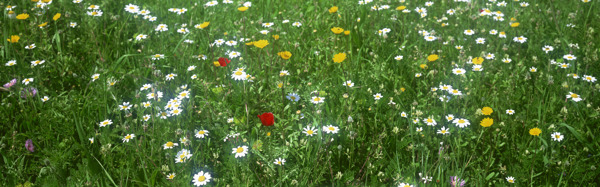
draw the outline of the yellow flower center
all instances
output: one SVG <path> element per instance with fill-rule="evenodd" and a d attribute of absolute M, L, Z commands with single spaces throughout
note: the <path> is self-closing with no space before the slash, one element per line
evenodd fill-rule
<path fill-rule="evenodd" d="M 560 138 L 560 135 L 555 135 L 555 138 L 558 139 Z"/>
<path fill-rule="evenodd" d="M 97 13 L 99 12 L 95 12 L 95 11 L 90 14 L 95 15 L 99 14 Z"/>
<path fill-rule="evenodd" d="M 317 97 L 313 100 L 315 101 L 319 101 L 322 100 L 318 97 Z"/>
<path fill-rule="evenodd" d="M 199 131 L 198 134 L 202 135 L 205 134 L 205 131 L 201 130 L 203 131 Z"/>
<path fill-rule="evenodd" d="M 206 177 L 204 176 L 200 176 L 198 179 L 199 182 L 202 182 L 206 180 Z"/>
<path fill-rule="evenodd" d="M 309 134 L 309 135 L 314 133 L 314 131 L 313 130 L 309 130 L 308 129 L 307 134 Z"/>
<path fill-rule="evenodd" d="M 243 74 L 241 71 L 236 71 L 234 74 L 239 76 Z"/>
<path fill-rule="evenodd" d="M 132 136 L 128 135 L 124 138 L 127 139 L 131 139 L 131 137 Z"/>
<path fill-rule="evenodd" d="M 237 153 L 241 153 L 245 150 L 241 147 L 240 147 L 236 149 L 236 150 Z"/>
<path fill-rule="evenodd" d="M 462 123 L 460 124 L 465 123 L 465 121 L 461 119 L 461 120 L 458 121 L 458 123 Z"/>
<path fill-rule="evenodd" d="M 573 98 L 577 98 L 580 97 L 576 94 L 571 94 L 571 97 Z"/>
<path fill-rule="evenodd" d="M 429 123 L 432 123 L 434 121 L 431 119 L 427 119 L 428 124 Z"/>
<path fill-rule="evenodd" d="M 167 142 L 166 145 L 168 147 L 173 147 L 174 143 L 172 142 Z"/>
<path fill-rule="evenodd" d="M 333 131 L 336 129 L 333 127 L 329 127 L 328 130 Z"/>

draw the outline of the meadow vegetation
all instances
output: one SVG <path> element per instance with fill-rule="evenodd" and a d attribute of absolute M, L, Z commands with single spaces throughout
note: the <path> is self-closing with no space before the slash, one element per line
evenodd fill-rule
<path fill-rule="evenodd" d="M 1 20 L 0 66 L 0 186 L 398 186 L 595 186 L 600 176 L 599 102 L 600 50 L 600 5 L 598 0 L 342 0 L 249 0 L 194 0 L 97 1 L 89 0 L 4 0 Z"/>

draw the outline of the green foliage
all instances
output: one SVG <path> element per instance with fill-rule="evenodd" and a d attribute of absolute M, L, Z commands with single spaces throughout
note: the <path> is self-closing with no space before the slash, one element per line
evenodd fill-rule
<path fill-rule="evenodd" d="M 506 6 L 498 6 L 498 2 L 475 0 L 469 2 L 441 1 L 425 7 L 426 1 L 378 1 L 359 6 L 358 1 L 278 1 L 274 0 L 254 1 L 247 11 L 238 11 L 244 2 L 235 0 L 231 5 L 220 1 L 217 6 L 207 6 L 208 1 L 137 1 L 141 9 L 148 9 L 156 21 L 126 11 L 127 1 L 80 2 L 54 0 L 51 4 L 36 6 L 36 1 L 13 1 L 0 2 L 5 9 L 0 22 L 3 38 L 20 37 L 18 42 L 3 41 L 0 45 L 0 58 L 6 65 L 0 67 L 0 81 L 16 80 L 15 86 L 0 89 L 0 186 L 191 186 L 200 171 L 210 174 L 207 185 L 229 186 L 395 186 L 399 184 L 449 186 L 452 175 L 466 181 L 467 186 L 586 186 L 594 184 L 599 176 L 600 143 L 597 125 L 600 112 L 597 82 L 585 81 L 584 76 L 600 77 L 598 65 L 600 16 L 598 1 L 506 1 Z M 276 123 L 265 127 L 257 115 L 272 111 Z M 496 56 L 482 61 L 482 71 L 474 71 L 471 58 Z M 504 21 L 495 21 L 493 16 L 480 15 L 486 7 L 492 12 L 501 11 Z M 182 149 L 190 150 L 191 157 L 179 164 L 175 160 Z M 248 146 L 247 154 L 236 159 L 235 152 L 239 146 Z M 344 52 L 348 57 L 341 63 L 333 63 L 333 56 Z M 99 6 L 102 16 L 90 16 L 91 5 Z M 265 39 L 270 43 L 261 49 L 250 43 Z M 467 119 L 470 124 L 461 129 L 453 119 Z M 480 122 L 485 118 L 494 119 L 491 127 L 481 127 Z M 224 67 L 218 67 L 219 56 L 232 60 Z M 448 84 L 462 94 L 455 94 L 440 88 Z M 276 53 L 289 50 L 291 58 L 283 59 Z M 333 34 L 332 27 L 339 27 L 350 33 Z M 167 24 L 168 32 L 156 31 L 158 24 Z M 299 102 L 285 98 L 293 92 L 300 97 Z M 35 150 L 31 153 L 24 145 L 29 138 Z M 25 21 L 14 18 L 23 12 L 30 15 Z M 539 136 L 529 135 L 532 128 L 542 129 Z M 482 107 L 492 107 L 491 115 L 483 115 Z M 237 45 L 215 44 L 221 38 L 223 42 L 236 41 Z M 439 39 L 426 41 L 423 31 Z M 168 8 L 187 8 L 181 15 Z M 416 11 L 419 7 L 427 9 L 424 18 Z M 32 88 L 37 89 L 37 95 L 24 96 Z M 523 43 L 513 40 L 520 35 L 528 39 Z M 564 138 L 557 142 L 554 132 L 560 132 Z M 172 108 L 166 107 L 173 98 L 178 100 Z M 179 144 L 170 149 L 163 148 L 170 142 Z M 427 59 L 433 54 L 440 56 L 435 62 Z M 427 125 L 427 117 L 435 120 L 436 125 Z M 277 158 L 286 159 L 283 165 L 275 164 Z M 205 29 L 196 27 L 205 22 L 211 22 Z M 35 60 L 45 60 L 44 64 L 30 65 Z M 476 44 L 477 38 L 485 38 L 485 44 Z M 452 73 L 457 68 L 463 68 L 464 74 Z M 241 76 L 234 80 L 236 71 L 250 76 Z M 553 51 L 544 52 L 544 46 L 553 46 Z M 442 127 L 449 129 L 449 134 L 440 134 Z M 509 176 L 515 177 L 515 184 L 509 184 Z M 576 56 L 575 60 L 565 59 L 568 54 Z M 26 85 L 22 81 L 28 78 L 35 79 Z M 334 6 L 340 8 L 332 14 L 329 9 Z M 318 96 L 323 103 L 312 104 Z M 473 30 L 475 34 L 467 35 L 464 30 Z M 404 14 L 400 5 L 411 11 Z M 578 102 L 570 92 L 583 99 Z M 124 141 L 129 133 L 136 136 Z M 268 28 L 262 23 L 274 23 Z M 17 65 L 7 65 L 14 59 Z M 189 32 L 178 33 L 185 27 Z M 108 119 L 112 124 L 101 124 Z"/>

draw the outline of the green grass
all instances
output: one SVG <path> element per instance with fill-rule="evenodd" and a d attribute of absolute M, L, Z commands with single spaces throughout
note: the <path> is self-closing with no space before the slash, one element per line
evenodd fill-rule
<path fill-rule="evenodd" d="M 497 6 L 497 2 L 474 0 L 469 3 L 444 0 L 427 7 L 424 1 L 394 2 L 378 1 L 359 6 L 357 1 L 255 0 L 246 12 L 238 11 L 244 2 L 204 6 L 208 1 L 88 1 L 55 0 L 45 8 L 35 8 L 35 1 L 13 0 L 0 3 L 2 7 L 13 6 L 14 15 L 4 9 L 0 24 L 3 39 L 18 35 L 20 40 L 14 43 L 2 40 L 0 58 L 3 64 L 16 59 L 16 65 L 0 67 L 0 84 L 17 79 L 15 86 L 0 90 L 0 186 L 193 186 L 194 175 L 202 171 L 211 175 L 208 185 L 223 186 L 396 186 L 402 183 L 418 186 L 450 186 L 452 175 L 465 180 L 468 186 L 593 186 L 600 175 L 600 141 L 597 137 L 600 111 L 598 95 L 600 84 L 582 79 L 584 75 L 600 77 L 599 5 L 597 1 L 506 1 L 506 7 Z M 161 118 L 168 101 L 189 90 L 189 98 L 181 99 L 179 115 Z M 149 11 L 157 18 L 154 22 L 124 11 L 129 2 Z M 257 115 L 272 111 L 276 119 L 274 126 L 263 126 Z M 470 125 L 462 129 L 444 118 L 449 114 L 469 120 Z M 483 60 L 481 72 L 471 70 L 473 57 L 486 57 L 489 52 L 496 58 Z M 502 12 L 504 21 L 494 21 L 492 17 L 479 15 L 483 8 Z M 183 163 L 175 163 L 176 155 L 184 148 L 193 155 Z M 239 146 L 249 146 L 248 154 L 237 159 L 231 151 Z M 250 81 L 232 79 L 237 67 L 252 77 Z M 104 15 L 96 17 L 87 15 L 89 5 L 97 5 Z M 459 97 L 437 88 L 447 84 L 463 93 Z M 210 45 L 218 39 L 238 41 L 236 46 Z M 225 68 L 213 64 L 220 56 L 232 60 Z M 339 127 L 337 134 L 327 134 L 322 128 L 329 125 Z M 22 89 L 37 88 L 37 95 L 23 97 Z M 318 129 L 313 137 L 302 133 L 307 125 Z M 249 43 L 265 39 L 270 43 L 262 49 Z M 572 91 L 584 100 L 578 102 L 565 98 Z M 163 98 L 147 99 L 147 93 L 163 92 Z M 430 32 L 438 40 L 426 41 L 421 31 Z M 333 57 L 344 52 L 348 58 L 336 64 Z M 493 125 L 485 128 L 479 124 L 485 118 L 493 119 Z M 417 7 L 427 8 L 427 15 L 423 18 L 415 11 Z M 295 103 L 285 97 L 296 92 L 301 99 Z M 33 140 L 34 152 L 28 151 L 24 143 L 29 139 Z M 311 104 L 312 96 L 324 97 L 324 103 Z M 155 31 L 158 24 L 168 24 L 168 32 Z M 195 137 L 196 129 L 210 132 L 203 138 Z M 289 50 L 292 58 L 284 59 L 276 53 Z M 332 27 L 339 27 L 350 33 L 333 34 Z M 242 53 L 238 58 L 227 57 L 228 50 Z M 424 120 L 430 116 L 438 123 L 429 127 Z M 565 138 L 555 142 L 551 135 L 560 132 Z M 180 16 L 168 8 L 187 8 Z M 133 105 L 129 110 L 119 110 L 124 101 Z M 506 33 L 506 39 L 488 32 L 493 30 Z M 162 148 L 166 142 L 179 143 L 172 149 Z M 467 71 L 462 75 L 452 74 L 456 67 Z M 491 107 L 494 112 L 484 116 L 481 109 Z M 532 128 L 541 129 L 539 136 L 529 135 Z M 29 18 L 21 21 L 14 16 L 29 13 Z M 128 143 L 121 140 L 128 134 L 136 135 Z M 524 43 L 514 42 L 513 37 L 527 37 Z M 443 126 L 450 129 L 447 135 L 437 133 Z M 43 64 L 32 67 L 30 61 L 45 60 Z M 283 166 L 274 164 L 276 158 L 285 158 Z M 112 125 L 100 127 L 103 120 L 112 120 Z M 177 33 L 187 23 L 188 34 Z M 152 60 L 154 54 L 164 54 L 164 59 Z M 194 28 L 205 22 L 211 22 L 205 29 Z M 563 59 L 566 54 L 576 55 L 576 60 Z M 169 73 L 178 74 L 173 80 L 165 80 Z M 384 27 L 391 31 L 384 35 L 377 34 Z M 546 53 L 541 49 L 547 45 L 555 49 Z M 440 56 L 435 62 L 427 59 L 433 54 Z M 485 44 L 476 44 L 476 38 L 485 38 Z M 21 83 L 25 78 L 35 78 L 27 85 Z M 395 9 L 404 5 L 410 14 Z M 343 86 L 348 79 L 354 83 L 353 87 Z M 152 88 L 141 91 L 143 84 L 151 84 Z M 370 10 L 388 4 L 390 9 Z M 432 182 L 423 183 L 424 176 L 432 177 Z M 507 183 L 508 176 L 514 177 L 515 184 Z M 334 14 L 327 11 L 334 6 L 339 8 Z M 373 98 L 378 92 L 383 96 L 379 101 Z M 474 35 L 463 34 L 468 29 L 474 30 Z M 147 39 L 135 40 L 141 34 L 147 35 Z M 36 48 L 29 50 L 24 47 L 34 43 Z M 151 107 L 144 108 L 142 102 L 151 102 Z M 448 102 L 440 101 L 444 96 L 451 96 Z M 266 29 L 261 23 L 275 23 Z M 166 178 L 171 172 L 176 175 L 172 180 Z M 447 13 L 448 9 L 455 9 L 454 16 Z M 516 111 L 512 116 L 505 112 L 509 109 Z M 279 76 L 284 69 L 289 75 Z M 42 29 L 37 25 L 48 22 Z M 560 63 L 570 64 L 562 69 Z M 298 21 L 302 26 L 291 26 Z"/>

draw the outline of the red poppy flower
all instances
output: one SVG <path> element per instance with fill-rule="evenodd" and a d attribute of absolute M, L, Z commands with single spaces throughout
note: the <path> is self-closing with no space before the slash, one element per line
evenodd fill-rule
<path fill-rule="evenodd" d="M 226 58 L 222 57 L 221 56 L 218 60 L 219 63 L 221 67 L 223 67 L 227 66 L 228 63 L 230 63 L 230 60 Z"/>
<path fill-rule="evenodd" d="M 264 127 L 265 126 L 272 126 L 274 123 L 274 117 L 272 113 L 270 112 L 266 113 L 261 114 L 263 115 L 258 115 L 258 116 L 260 119 Z"/>

